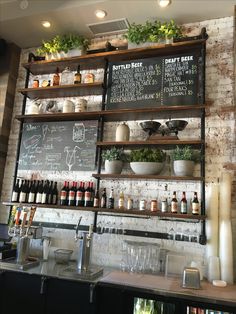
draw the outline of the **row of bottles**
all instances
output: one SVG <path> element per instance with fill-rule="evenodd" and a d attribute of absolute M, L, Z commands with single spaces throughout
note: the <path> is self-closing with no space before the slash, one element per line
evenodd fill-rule
<path fill-rule="evenodd" d="M 17 179 L 15 184 L 13 188 L 12 197 L 11 201 L 14 202 L 27 203 L 46 204 L 50 204 L 57 205 L 58 199 L 58 193 L 57 182 L 55 182 L 47 180 L 23 180 Z"/>
<path fill-rule="evenodd" d="M 187 214 L 188 212 L 188 203 L 186 197 L 186 192 L 183 191 L 182 193 L 182 197 L 180 203 L 179 203 L 176 195 L 176 191 L 174 191 L 173 194 L 171 201 L 170 208 L 171 213 L 175 213 Z M 192 201 L 191 204 L 191 211 L 193 215 L 198 215 L 200 210 L 199 202 L 197 194 L 197 192 L 194 192 L 194 196 Z M 163 200 L 167 202 L 167 199 L 165 199 Z"/>
<path fill-rule="evenodd" d="M 55 86 L 63 85 L 67 85 L 78 84 L 82 83 L 82 79 L 83 77 L 83 83 L 93 83 L 94 81 L 94 74 L 92 73 L 87 73 L 82 77 L 82 75 L 80 72 L 80 65 L 78 65 L 76 73 L 72 72 L 69 67 L 67 67 L 63 70 L 61 74 L 59 72 L 59 68 L 56 69 L 56 73 L 54 74 L 52 79 L 52 83 L 51 84 L 51 80 L 43 80 L 41 84 L 41 87 Z M 40 87 L 39 79 L 35 78 L 33 81 L 33 88 L 37 88 Z"/>

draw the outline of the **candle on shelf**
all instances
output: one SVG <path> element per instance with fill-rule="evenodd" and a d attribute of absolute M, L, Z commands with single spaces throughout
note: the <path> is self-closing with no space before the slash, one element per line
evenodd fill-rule
<path fill-rule="evenodd" d="M 223 280 L 230 284 L 233 284 L 233 253 L 232 232 L 231 219 L 230 215 L 231 207 L 231 180 L 232 182 L 231 174 L 227 172 L 223 172 L 222 175 L 220 185 L 220 199 L 219 222 L 219 252 L 221 267 L 221 280 Z"/>
<path fill-rule="evenodd" d="M 208 218 L 206 222 L 206 228 L 207 242 L 206 251 L 208 260 L 210 256 L 218 256 L 218 249 L 219 241 L 218 237 L 219 229 L 219 187 L 218 183 L 210 183 L 206 191 L 207 212 L 207 216 Z"/>

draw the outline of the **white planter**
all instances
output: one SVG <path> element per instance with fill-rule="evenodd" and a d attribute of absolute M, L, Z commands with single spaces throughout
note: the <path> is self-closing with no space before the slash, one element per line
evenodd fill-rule
<path fill-rule="evenodd" d="M 130 162 L 130 166 L 132 170 L 135 174 L 144 175 L 150 175 L 159 174 L 163 168 L 164 164 L 165 163 L 157 162 Z"/>
<path fill-rule="evenodd" d="M 175 160 L 173 163 L 173 167 L 175 175 L 178 176 L 191 176 L 193 175 L 194 167 L 194 161 L 184 160 Z"/>
<path fill-rule="evenodd" d="M 165 44 L 169 44 L 173 43 L 173 38 L 167 39 L 168 38 L 161 40 L 160 40 L 157 42 L 148 42 L 137 44 L 129 42 L 128 43 L 128 49 L 132 49 L 146 47 L 150 47 L 157 46 Z"/>
<path fill-rule="evenodd" d="M 123 162 L 119 160 L 110 161 L 106 160 L 105 161 L 105 172 L 108 174 L 120 174 L 122 170 Z"/>

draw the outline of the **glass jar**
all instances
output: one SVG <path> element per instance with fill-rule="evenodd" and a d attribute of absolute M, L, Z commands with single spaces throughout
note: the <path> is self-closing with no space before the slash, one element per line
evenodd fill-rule
<path fill-rule="evenodd" d="M 69 67 L 67 67 L 62 71 L 61 76 L 61 85 L 71 85 L 73 84 L 73 80 L 74 76 Z"/>

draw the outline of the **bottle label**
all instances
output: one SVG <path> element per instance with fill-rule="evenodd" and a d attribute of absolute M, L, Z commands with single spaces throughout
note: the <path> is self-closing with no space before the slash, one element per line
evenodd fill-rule
<path fill-rule="evenodd" d="M 118 202 L 118 207 L 120 208 L 124 208 L 124 199 L 122 198 L 120 198 Z"/>
<path fill-rule="evenodd" d="M 157 201 L 156 200 L 152 200 L 151 203 L 151 211 L 157 211 Z"/>
<path fill-rule="evenodd" d="M 36 203 L 41 203 L 42 201 L 42 194 L 41 193 L 37 193 L 36 198 Z"/>
<path fill-rule="evenodd" d="M 24 203 L 26 200 L 26 193 L 22 192 L 20 192 L 19 202 L 22 203 Z"/>
<path fill-rule="evenodd" d="M 68 197 L 69 201 L 73 201 L 75 198 L 75 191 L 69 191 L 69 199 Z"/>
<path fill-rule="evenodd" d="M 139 206 L 139 210 L 146 210 L 146 200 L 140 200 Z"/>
<path fill-rule="evenodd" d="M 28 201 L 29 203 L 33 203 L 35 198 L 35 194 L 31 192 L 30 191 Z"/>
<path fill-rule="evenodd" d="M 18 196 L 18 192 L 13 192 L 12 195 L 12 202 L 17 202 Z"/>
<path fill-rule="evenodd" d="M 67 192 L 63 190 L 62 190 L 60 194 L 60 200 L 66 200 Z"/>
<path fill-rule="evenodd" d="M 52 200 L 52 204 L 55 205 L 57 204 L 57 196 L 55 195 L 53 195 Z"/>
<path fill-rule="evenodd" d="M 181 213 L 187 213 L 187 203 L 185 202 L 181 202 Z"/>
<path fill-rule="evenodd" d="M 87 191 L 85 193 L 85 201 L 90 201 L 91 199 L 91 192 Z"/>
<path fill-rule="evenodd" d="M 127 208 L 128 210 L 133 209 L 133 199 L 129 198 L 128 197 L 127 204 Z"/>
<path fill-rule="evenodd" d="M 78 201 L 83 200 L 83 192 L 81 191 L 77 191 L 76 196 L 76 200 Z"/>
<path fill-rule="evenodd" d="M 199 214 L 199 203 L 192 203 L 192 214 Z"/>
<path fill-rule="evenodd" d="M 44 193 L 43 192 L 41 202 L 42 204 L 46 204 L 46 201 L 47 195 L 48 194 Z"/>
<path fill-rule="evenodd" d="M 168 210 L 168 205 L 167 201 L 162 201 L 161 206 L 161 211 L 163 212 L 167 212 Z"/>
<path fill-rule="evenodd" d="M 98 198 L 94 198 L 93 208 L 94 207 L 99 207 L 99 199 Z"/>
<path fill-rule="evenodd" d="M 178 203 L 173 201 L 171 203 L 171 212 L 173 213 L 177 213 L 178 209 Z"/>

